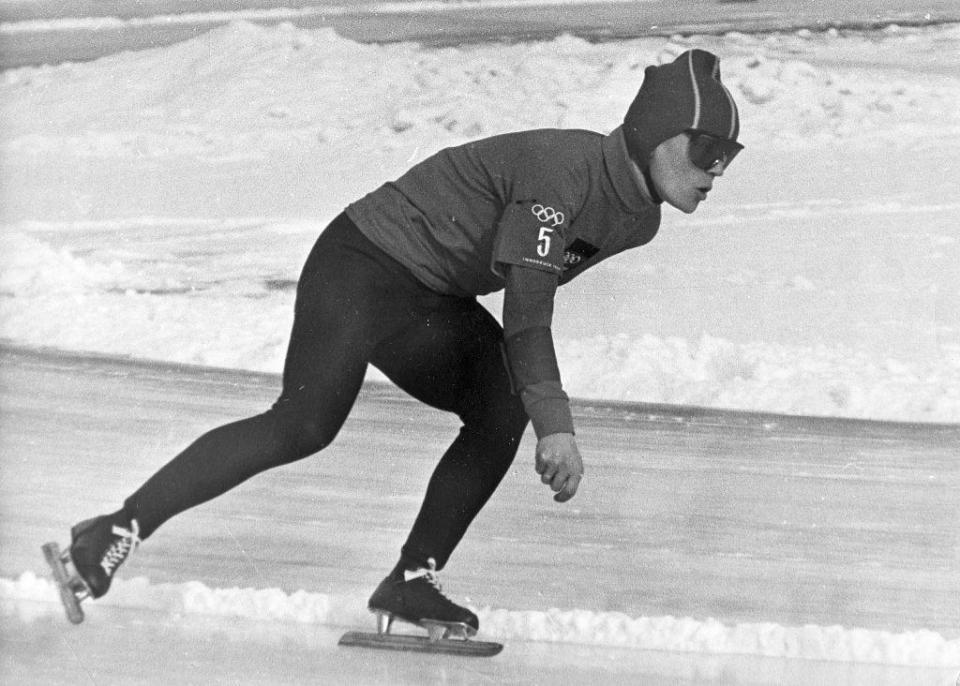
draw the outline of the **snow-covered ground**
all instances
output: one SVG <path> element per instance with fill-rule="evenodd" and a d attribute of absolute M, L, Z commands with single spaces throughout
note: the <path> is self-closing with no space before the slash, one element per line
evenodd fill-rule
<path fill-rule="evenodd" d="M 721 54 L 724 77 L 742 106 L 744 152 L 695 216 L 666 210 L 661 235 L 648 247 L 613 259 L 561 291 L 555 329 L 566 383 L 573 396 L 692 404 L 797 413 L 947 422 L 960 422 L 960 202 L 956 197 L 960 147 L 960 28 L 892 29 L 870 34 L 825 33 L 640 40 L 593 44 L 569 36 L 545 43 L 430 49 L 413 44 L 362 45 L 331 32 L 237 23 L 172 47 L 121 54 L 89 63 L 7 70 L 0 85 L 0 241 L 0 333 L 17 343 L 270 371 L 281 369 L 298 270 L 317 233 L 345 204 L 441 147 L 508 130 L 557 126 L 607 131 L 616 126 L 640 83 L 643 67 L 696 44 Z"/>

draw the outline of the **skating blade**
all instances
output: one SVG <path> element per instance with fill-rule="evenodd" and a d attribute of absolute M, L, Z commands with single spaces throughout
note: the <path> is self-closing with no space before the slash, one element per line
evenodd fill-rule
<path fill-rule="evenodd" d="M 51 542 L 43 545 L 42 549 L 44 556 L 52 571 L 54 579 L 58 587 L 62 603 L 65 609 L 68 620 L 72 623 L 79 624 L 84 620 L 84 613 L 80 605 L 80 600 L 77 596 L 75 588 L 82 588 L 82 582 L 72 577 L 67 570 L 65 564 L 65 558 L 69 560 L 69 553 L 61 553 L 58 543 Z"/>
<path fill-rule="evenodd" d="M 352 631 L 341 636 L 339 645 L 349 647 L 363 647 L 386 650 L 419 652 L 478 657 L 490 657 L 502 652 L 503 644 L 493 642 L 452 639 L 432 640 L 428 637 L 396 634 L 382 634 Z"/>

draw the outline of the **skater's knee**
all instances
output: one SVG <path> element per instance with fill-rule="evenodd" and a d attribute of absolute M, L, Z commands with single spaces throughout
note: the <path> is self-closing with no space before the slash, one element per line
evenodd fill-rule
<path fill-rule="evenodd" d="M 340 426 L 332 427 L 326 425 L 321 422 L 313 420 L 307 420 L 300 423 L 296 429 L 296 438 L 301 451 L 306 455 L 311 455 L 319 452 L 331 444 L 336 437 L 340 430 Z"/>
<path fill-rule="evenodd" d="M 307 416 L 292 411 L 289 407 L 280 409 L 275 406 L 270 412 L 273 416 L 278 438 L 284 447 L 284 453 L 288 456 L 287 461 L 292 461 L 312 455 L 322 450 L 332 443 L 340 429 L 340 424 L 333 426 L 325 422 L 319 417 Z"/>
<path fill-rule="evenodd" d="M 316 420 L 303 420 L 288 430 L 287 435 L 295 443 L 299 457 L 305 457 L 319 452 L 332 443 L 338 433 L 339 427 L 331 428 Z"/>

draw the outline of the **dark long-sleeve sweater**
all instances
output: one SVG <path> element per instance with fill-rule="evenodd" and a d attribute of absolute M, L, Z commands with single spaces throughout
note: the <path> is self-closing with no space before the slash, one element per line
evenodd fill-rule
<path fill-rule="evenodd" d="M 346 212 L 368 238 L 406 267 L 433 291 L 466 298 L 505 289 L 503 320 L 509 365 L 538 437 L 573 429 L 566 395 L 563 391 L 550 330 L 555 290 L 605 258 L 651 241 L 660 226 L 660 206 L 651 199 L 638 168 L 630 163 L 621 129 L 606 136 L 589 131 L 548 129 L 505 134 L 442 150 L 348 207 Z"/>

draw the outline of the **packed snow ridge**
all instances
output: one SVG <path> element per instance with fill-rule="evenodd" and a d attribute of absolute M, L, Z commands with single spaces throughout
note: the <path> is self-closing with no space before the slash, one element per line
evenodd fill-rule
<path fill-rule="evenodd" d="M 960 663 L 960 640 L 947 640 L 937 632 L 922 630 L 900 633 L 835 626 L 784 626 L 774 623 L 747 623 L 729 626 L 712 619 L 661 617 L 630 617 L 622 613 L 556 608 L 546 611 L 477 608 L 484 637 L 491 640 L 554 642 L 706 654 L 734 654 L 929 667 L 949 667 Z M 175 616 L 200 615 L 249 620 L 258 623 L 287 623 L 340 626 L 368 626 L 371 621 L 363 596 L 332 596 L 300 590 L 289 594 L 279 589 L 211 588 L 197 581 L 180 584 L 152 584 L 142 576 L 131 580 L 115 580 L 110 596 L 97 602 L 110 607 L 146 609 Z M 0 611 L 27 621 L 62 613 L 57 590 L 52 582 L 25 571 L 18 579 L 0 579 Z"/>

